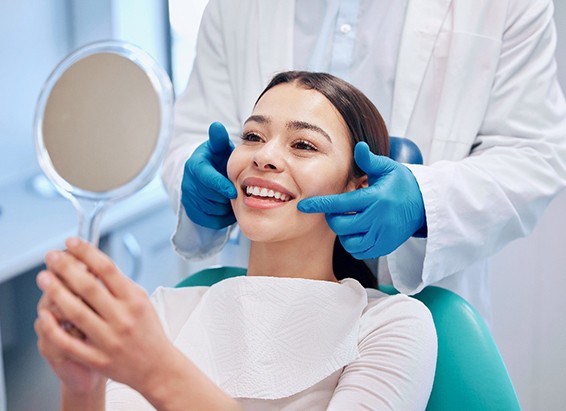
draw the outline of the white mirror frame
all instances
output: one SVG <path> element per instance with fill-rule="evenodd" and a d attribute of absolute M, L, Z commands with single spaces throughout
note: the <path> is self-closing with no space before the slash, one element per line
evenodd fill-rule
<path fill-rule="evenodd" d="M 174 95 L 170 79 L 165 72 L 154 59 L 141 49 L 129 43 L 120 41 L 105 41 L 90 44 L 79 49 L 69 55 L 56 67 L 47 80 L 40 94 L 36 109 L 34 124 L 34 136 L 36 153 L 39 164 L 43 172 L 61 194 L 72 202 L 79 214 L 79 236 L 97 246 L 99 237 L 99 222 L 102 211 L 115 202 L 138 191 L 150 182 L 158 170 L 172 133 Z M 58 174 L 52 163 L 44 142 L 43 127 L 44 114 L 49 97 L 58 80 L 73 64 L 84 58 L 99 53 L 112 53 L 123 57 L 134 63 L 145 72 L 158 97 L 160 110 L 160 126 L 155 148 L 144 168 L 131 180 L 125 184 L 109 191 L 97 192 L 82 189 L 71 184 Z"/>

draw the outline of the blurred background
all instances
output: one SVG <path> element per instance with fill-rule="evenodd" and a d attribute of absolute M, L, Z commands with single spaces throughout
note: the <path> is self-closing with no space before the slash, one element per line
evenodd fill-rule
<path fill-rule="evenodd" d="M 62 247 L 64 239 L 77 231 L 76 213 L 70 204 L 56 193 L 41 175 L 35 157 L 33 141 L 33 124 L 35 105 L 43 84 L 58 62 L 75 49 L 93 41 L 112 39 L 127 40 L 141 47 L 154 57 L 169 74 L 177 94 L 184 89 L 194 56 L 194 47 L 200 19 L 207 0 L 24 0 L 14 1 L 2 0 L 0 4 L 0 325 L 2 355 L 0 361 L 0 411 L 3 394 L 9 411 L 58 410 L 58 383 L 37 352 L 33 323 L 40 293 L 35 284 L 35 276 L 42 267 L 42 259 L 47 250 Z M 493 308 L 492 329 L 517 390 L 523 410 L 564 410 L 566 371 L 566 299 L 563 295 L 566 285 L 566 253 L 563 236 L 566 230 L 566 192 L 551 204 L 536 229 L 529 237 L 515 241 L 492 259 L 490 276 Z M 102 221 L 101 248 L 113 257 L 122 270 L 151 292 L 159 285 L 171 286 L 190 273 L 208 264 L 229 262 L 230 248 L 221 257 L 198 263 L 185 263 L 174 254 L 169 239 L 175 225 L 175 218 L 159 181 L 155 180 L 137 195 L 114 206 Z M 559 39 L 557 55 L 561 85 L 566 89 L 566 1 L 555 1 L 555 14 Z"/>

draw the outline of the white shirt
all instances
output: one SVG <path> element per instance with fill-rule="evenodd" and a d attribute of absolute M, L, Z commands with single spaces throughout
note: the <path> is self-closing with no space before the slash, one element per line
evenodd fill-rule
<path fill-rule="evenodd" d="M 345 410 L 368 409 L 391 410 L 424 410 L 432 388 L 436 362 L 437 343 L 434 325 L 429 311 L 421 302 L 403 295 L 388 296 L 376 290 L 364 290 L 356 280 L 347 279 L 339 283 L 301 279 L 265 277 L 237 277 L 222 281 L 211 287 L 194 287 L 175 289 L 158 289 L 152 298 L 167 335 L 179 349 L 228 394 L 238 399 L 244 410 Z M 107 410 L 154 410 L 142 396 L 125 385 L 109 382 L 107 390 Z"/>

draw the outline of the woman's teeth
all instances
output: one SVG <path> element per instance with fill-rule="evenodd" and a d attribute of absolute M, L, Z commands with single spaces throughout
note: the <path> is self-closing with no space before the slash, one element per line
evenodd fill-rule
<path fill-rule="evenodd" d="M 247 186 L 246 189 L 246 195 L 252 195 L 261 197 L 274 198 L 281 201 L 287 201 L 291 198 L 287 195 L 270 189 L 253 186 Z"/>

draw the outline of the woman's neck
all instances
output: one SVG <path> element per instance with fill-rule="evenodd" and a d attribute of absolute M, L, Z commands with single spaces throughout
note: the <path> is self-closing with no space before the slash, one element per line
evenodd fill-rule
<path fill-rule="evenodd" d="M 334 275 L 332 267 L 332 258 L 334 238 L 296 240 L 266 243 L 258 243 L 252 241 L 248 266 L 248 276 L 267 276 L 301 278 L 330 281 L 337 281 Z"/>

